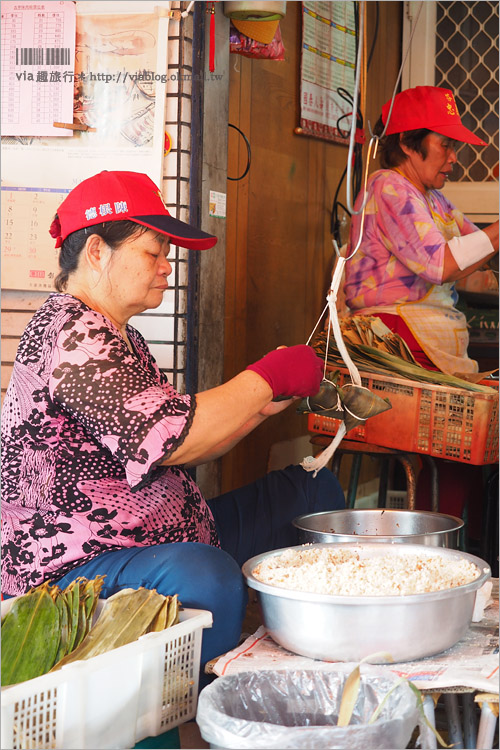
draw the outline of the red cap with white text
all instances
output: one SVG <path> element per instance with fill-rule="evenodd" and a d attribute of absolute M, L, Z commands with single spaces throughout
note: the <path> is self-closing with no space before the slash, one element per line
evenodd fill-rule
<path fill-rule="evenodd" d="M 66 237 L 73 232 L 105 222 L 112 221 L 129 220 L 170 237 L 173 244 L 190 249 L 199 250 L 209 249 L 217 243 L 216 237 L 171 216 L 164 203 L 160 190 L 146 174 L 126 171 L 103 171 L 78 184 L 68 195 L 58 208 L 57 215 L 50 228 L 50 235 L 56 239 L 56 248 L 61 246 Z"/>
<path fill-rule="evenodd" d="M 385 134 L 388 135 L 412 130 L 427 129 L 454 140 L 477 145 L 486 145 L 488 144 L 462 125 L 453 93 L 448 89 L 431 86 L 418 86 L 403 91 L 396 95 L 388 126 Z M 391 105 L 391 99 L 382 108 L 382 120 L 385 126 Z"/>

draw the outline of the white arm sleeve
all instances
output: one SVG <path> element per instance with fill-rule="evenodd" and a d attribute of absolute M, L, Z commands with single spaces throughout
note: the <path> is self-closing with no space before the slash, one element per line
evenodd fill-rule
<path fill-rule="evenodd" d="M 463 270 L 473 265 L 494 252 L 494 248 L 489 238 L 484 231 L 479 230 L 465 236 L 455 237 L 448 241 L 448 246 L 460 270 Z"/>

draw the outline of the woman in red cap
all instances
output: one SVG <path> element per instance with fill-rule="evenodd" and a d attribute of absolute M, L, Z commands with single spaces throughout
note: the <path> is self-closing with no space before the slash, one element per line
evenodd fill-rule
<path fill-rule="evenodd" d="M 457 160 L 455 149 L 458 141 L 481 146 L 487 144 L 462 125 L 453 94 L 447 89 L 429 86 L 419 86 L 403 91 L 395 97 L 392 109 L 390 100 L 384 105 L 381 118 L 375 128 L 376 135 L 386 131 L 379 144 L 381 169 L 370 176 L 367 186 L 367 201 L 360 247 L 346 265 L 344 291 L 351 314 L 376 315 L 407 342 L 417 361 L 425 367 L 457 375 L 477 372 L 478 364 L 467 356 L 468 338 L 465 316 L 455 308 L 458 297 L 454 283 L 482 267 L 498 252 L 498 221 L 481 231 L 440 193 Z M 348 254 L 358 245 L 362 218 L 359 214 L 352 217 Z M 365 197 L 362 190 L 356 201 L 355 210 L 359 211 Z"/>
<path fill-rule="evenodd" d="M 367 198 L 362 235 L 360 240 L 361 214 L 353 215 L 347 257 L 359 243 L 359 249 L 346 264 L 344 292 L 352 315 L 375 315 L 405 340 L 417 361 L 424 367 L 460 376 L 476 373 L 479 365 L 467 356 L 468 334 L 465 316 L 455 307 L 458 297 L 454 283 L 484 266 L 498 253 L 498 221 L 481 231 L 440 193 L 457 160 L 455 149 L 458 141 L 483 146 L 487 144 L 462 125 L 453 94 L 447 89 L 429 86 L 419 86 L 401 92 L 384 106 L 374 132 L 379 135 L 385 131 L 379 145 L 381 168 L 370 176 L 367 185 Z M 468 492 L 477 497 L 482 481 L 480 468 L 439 461 L 440 511 L 461 515 Z M 419 483 L 417 499 L 420 506 L 428 500 L 424 475 Z M 356 199 L 355 209 L 359 211 L 365 198 L 363 191 Z"/>
<path fill-rule="evenodd" d="M 169 243 L 199 250 L 212 247 L 217 239 L 170 216 L 154 183 L 146 175 L 130 172 L 102 172 L 76 186 L 61 205 L 50 231 L 60 249 L 60 271 L 54 292 L 34 315 L 21 339 L 2 413 L 2 594 L 17 595 L 49 579 L 63 587 L 79 576 L 106 575 L 102 595 L 104 599 L 122 588 L 146 586 L 166 595 L 177 593 L 184 606 L 212 610 L 215 625 L 203 635 L 202 664 L 238 644 L 247 599 L 240 565 L 259 552 L 299 543 L 291 520 L 301 514 L 344 507 L 344 497 L 338 481 L 327 469 L 315 479 L 298 465 L 273 473 L 249 486 L 206 502 L 187 469 L 222 455 L 269 416 L 284 410 L 294 399 L 318 393 L 323 364 L 311 348 L 303 345 L 276 349 L 220 387 L 190 395 L 178 394 L 158 367 L 140 333 L 128 323 L 130 317 L 161 304 L 172 268 L 168 259 Z"/>

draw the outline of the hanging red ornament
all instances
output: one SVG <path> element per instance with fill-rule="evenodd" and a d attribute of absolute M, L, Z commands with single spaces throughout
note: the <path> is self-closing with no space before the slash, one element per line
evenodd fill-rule
<path fill-rule="evenodd" d="M 215 3 L 211 1 L 210 6 L 207 10 L 210 14 L 209 44 L 209 71 L 214 73 L 215 67 Z"/>

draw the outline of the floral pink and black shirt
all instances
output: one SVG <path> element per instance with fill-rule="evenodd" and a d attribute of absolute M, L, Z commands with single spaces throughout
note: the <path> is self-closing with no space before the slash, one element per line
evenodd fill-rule
<path fill-rule="evenodd" d="M 195 397 L 178 394 L 160 371 L 142 336 L 131 325 L 126 328 L 134 353 L 111 322 L 69 294 L 52 294 L 30 321 L 21 339 L 2 412 L 2 593 L 17 595 L 48 579 L 57 579 L 73 568 L 106 551 L 122 547 L 146 546 L 168 542 L 194 541 L 219 546 L 212 515 L 195 482 L 182 467 L 157 465 L 181 445 L 189 430 L 195 410 Z"/>

